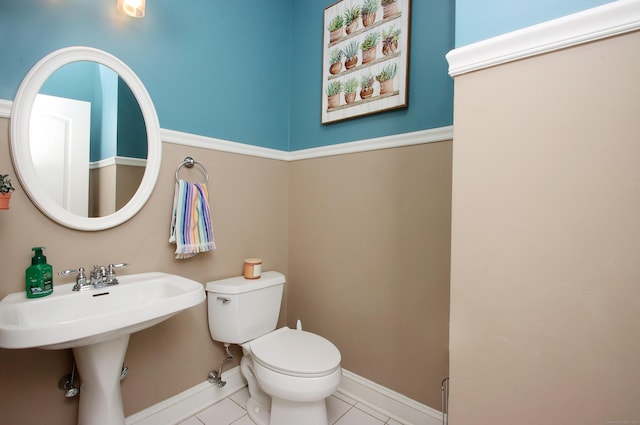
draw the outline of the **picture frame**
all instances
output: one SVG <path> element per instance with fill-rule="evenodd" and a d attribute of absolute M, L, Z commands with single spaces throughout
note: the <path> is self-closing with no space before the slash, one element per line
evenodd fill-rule
<path fill-rule="evenodd" d="M 409 54 L 411 11 L 411 0 L 342 0 L 324 9 L 323 39 L 321 124 L 326 124 L 394 109 L 408 107 L 409 69 Z"/>

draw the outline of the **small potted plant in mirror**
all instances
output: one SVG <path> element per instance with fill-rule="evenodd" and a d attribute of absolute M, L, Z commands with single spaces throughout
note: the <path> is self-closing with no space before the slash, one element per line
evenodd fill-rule
<path fill-rule="evenodd" d="M 0 210 L 4 210 L 9 209 L 9 204 L 11 196 L 11 193 L 15 190 L 7 174 L 0 174 Z"/>

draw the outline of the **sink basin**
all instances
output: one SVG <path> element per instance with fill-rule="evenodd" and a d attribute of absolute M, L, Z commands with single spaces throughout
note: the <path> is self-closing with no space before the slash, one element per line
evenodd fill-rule
<path fill-rule="evenodd" d="M 78 425 L 125 425 L 125 420 L 120 387 L 120 374 L 131 333 L 150 327 L 184 310 L 203 302 L 206 298 L 203 284 L 180 276 L 157 272 L 118 276 L 119 285 L 77 292 L 72 291 L 74 283 L 55 285 L 53 294 L 42 298 L 28 299 L 24 292 L 8 294 L 0 303 L 0 348 L 28 348 L 59 349 L 72 348 L 74 357 L 81 380 L 80 400 L 78 409 Z"/>
<path fill-rule="evenodd" d="M 52 294 L 46 297 L 34 299 L 27 298 L 24 292 L 8 294 L 0 303 L 0 348 L 27 348 L 60 349 L 83 346 L 129 334 L 147 328 L 205 300 L 205 293 L 201 283 L 179 276 L 157 272 L 118 276 L 119 285 L 79 292 L 72 291 L 73 283 L 56 285 Z"/>

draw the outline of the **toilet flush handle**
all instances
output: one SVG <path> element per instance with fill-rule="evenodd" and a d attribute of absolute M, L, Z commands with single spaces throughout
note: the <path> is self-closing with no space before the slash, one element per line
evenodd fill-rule
<path fill-rule="evenodd" d="M 222 304 L 227 304 L 231 302 L 231 299 L 227 297 L 218 296 L 217 299 L 222 301 L 224 303 Z"/>

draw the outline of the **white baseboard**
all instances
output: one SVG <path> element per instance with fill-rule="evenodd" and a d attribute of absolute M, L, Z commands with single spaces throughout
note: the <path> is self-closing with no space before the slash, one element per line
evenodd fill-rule
<path fill-rule="evenodd" d="M 126 418 L 126 425 L 175 425 L 236 392 L 246 386 L 239 367 L 235 367 L 224 373 L 224 379 L 228 382 L 222 389 L 205 381 L 181 393 Z M 434 409 L 348 371 L 343 369 L 343 377 L 341 385 L 337 392 L 361 403 L 405 425 L 442 425 L 442 413 Z"/>
<path fill-rule="evenodd" d="M 206 381 L 172 397 L 130 416 L 126 418 L 125 425 L 175 425 L 234 393 L 246 386 L 239 367 L 236 367 L 224 372 L 224 379 L 228 383 L 221 388 Z"/>
<path fill-rule="evenodd" d="M 340 386 L 338 392 L 356 400 L 403 424 L 410 425 L 442 425 L 442 413 L 437 410 L 409 398 L 401 394 L 353 373 L 343 369 L 343 378 Z"/>

